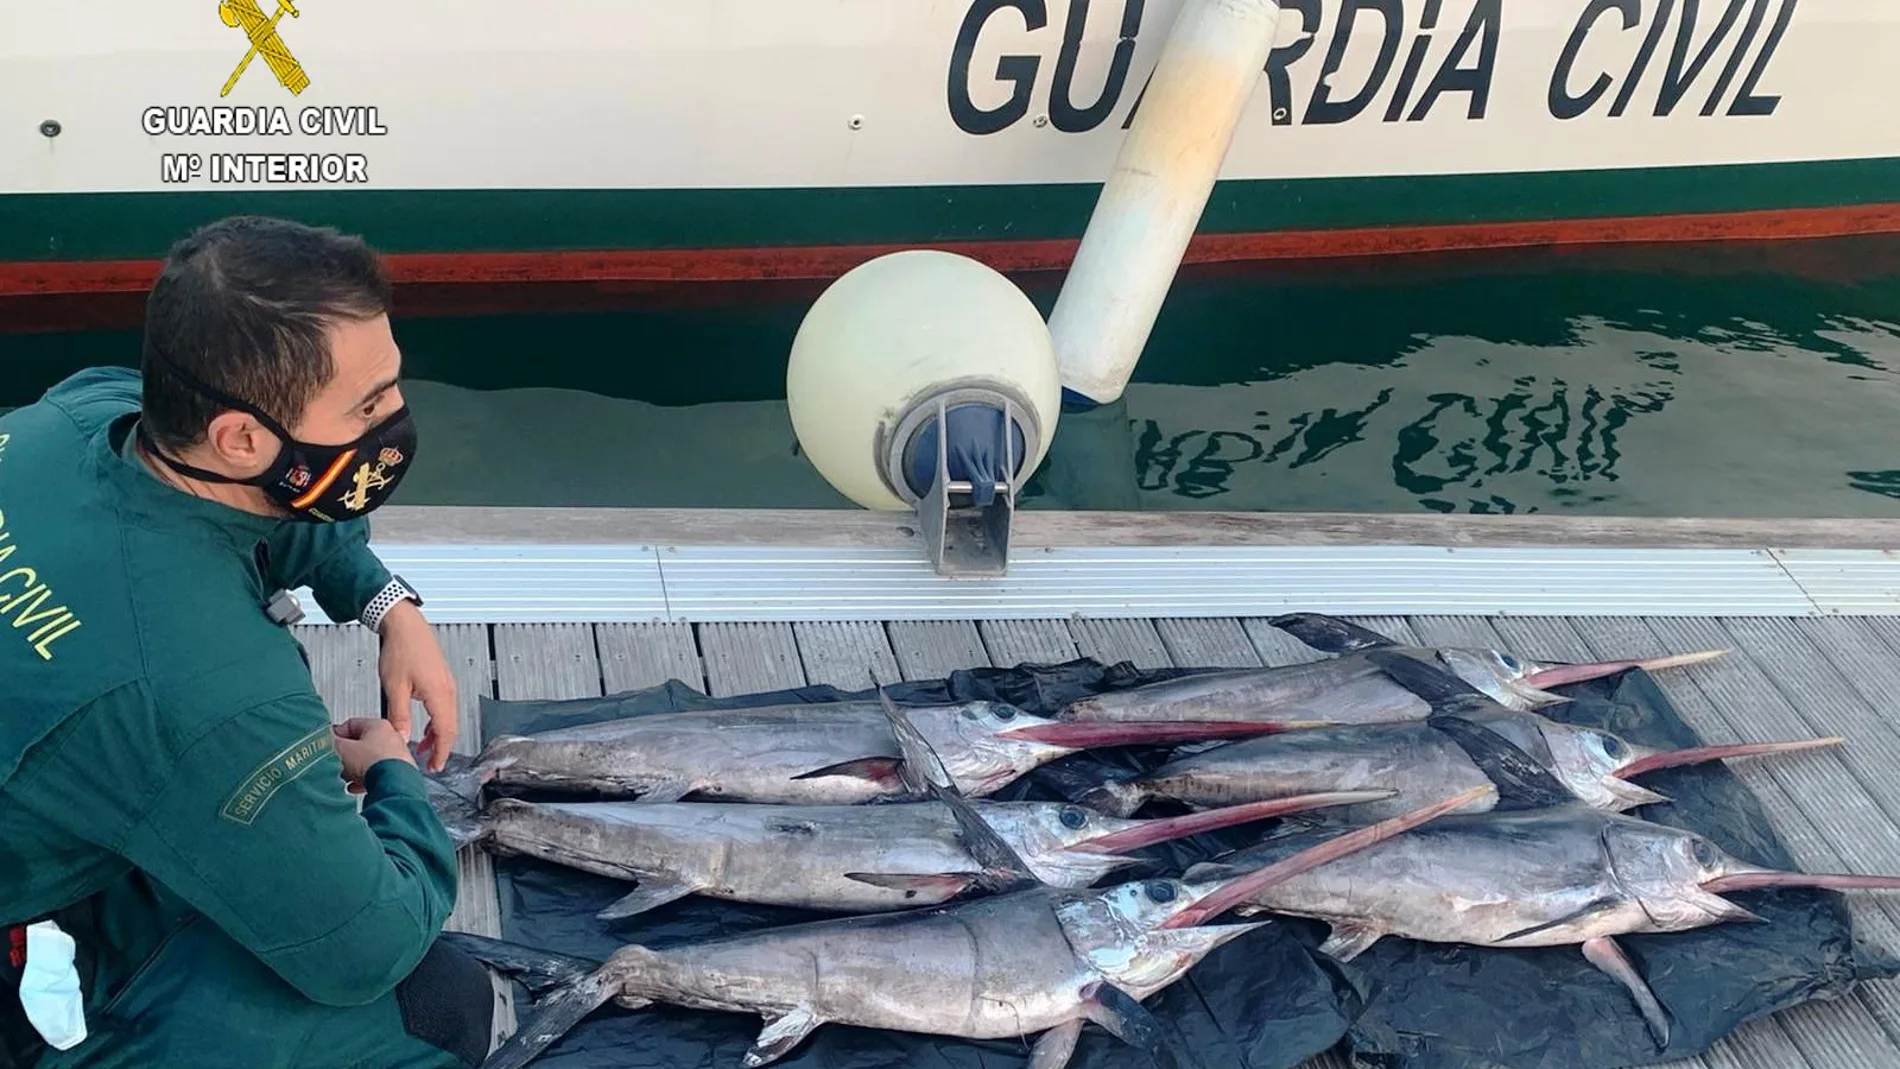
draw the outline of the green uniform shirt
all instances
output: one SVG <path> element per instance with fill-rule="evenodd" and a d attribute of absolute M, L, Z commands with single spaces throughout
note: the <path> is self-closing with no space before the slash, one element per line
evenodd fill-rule
<path fill-rule="evenodd" d="M 427 803 L 421 774 L 407 762 L 383 761 L 369 771 L 361 814 L 342 782 L 328 717 L 294 637 L 262 611 L 270 591 L 308 585 L 332 620 L 353 620 L 390 576 L 368 550 L 366 524 L 313 525 L 252 515 L 185 494 L 158 481 L 132 454 L 129 438 L 140 400 L 137 374 L 117 368 L 80 372 L 0 424 L 0 924 L 51 914 L 126 880 L 136 870 L 204 916 L 310 1001 L 354 1007 L 382 997 L 413 969 L 443 926 L 457 893 L 454 848 Z M 167 935 L 132 932 L 115 951 L 143 960 L 137 942 Z"/>

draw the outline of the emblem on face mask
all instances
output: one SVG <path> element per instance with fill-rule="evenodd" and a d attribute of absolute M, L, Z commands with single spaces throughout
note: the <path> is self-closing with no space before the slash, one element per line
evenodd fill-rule
<path fill-rule="evenodd" d="M 300 491 L 305 489 L 309 486 L 312 476 L 308 468 L 300 466 L 291 470 L 287 475 L 286 480 L 294 488 Z"/>
<path fill-rule="evenodd" d="M 378 461 L 385 466 L 393 466 L 401 464 L 404 459 L 402 452 L 394 447 L 385 447 L 378 453 Z"/>
<path fill-rule="evenodd" d="M 391 480 L 386 472 L 390 462 L 381 459 L 373 465 L 367 461 L 358 467 L 352 478 L 354 488 L 343 496 L 342 501 L 345 507 L 354 512 L 361 512 L 367 507 L 369 492 L 389 484 Z M 385 454 L 393 450 L 384 450 Z"/>

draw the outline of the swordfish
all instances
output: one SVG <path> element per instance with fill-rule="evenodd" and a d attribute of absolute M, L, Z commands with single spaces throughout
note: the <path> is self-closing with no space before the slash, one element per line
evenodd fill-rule
<path fill-rule="evenodd" d="M 1465 800 L 1460 798 L 1390 821 L 1346 832 L 1288 859 L 1230 880 L 1152 879 L 1087 890 L 1043 886 L 1026 870 L 1016 870 L 1014 886 L 992 897 L 901 912 L 861 915 L 782 927 L 665 949 L 626 945 L 592 973 L 556 986 L 537 1004 L 539 1012 L 487 1061 L 483 1069 L 520 1069 L 588 1014 L 611 1000 L 630 1010 L 660 1004 L 760 1015 L 765 1024 L 742 1061 L 746 1069 L 757 1069 L 784 1057 L 825 1023 L 976 1039 L 1004 1039 L 1040 1033 L 1030 1058 L 1032 1069 L 1063 1069 L 1072 1055 L 1084 1023 L 1092 1021 L 1165 1065 L 1176 1064 L 1163 1027 L 1140 1002 L 1173 983 L 1209 953 L 1264 922 L 1208 926 L 1204 923 L 1271 884 L 1432 820 Z M 525 969 L 544 981 L 573 973 L 572 961 L 541 957 L 529 949 L 449 933 L 446 937 L 492 965 Z"/>
<path fill-rule="evenodd" d="M 1319 814 L 1328 821 L 1362 822 L 1379 819 L 1448 797 L 1477 784 L 1492 783 L 1499 791 L 1469 805 L 1465 812 L 1579 803 L 1615 812 L 1669 800 L 1633 781 L 1639 776 L 1660 769 L 1724 759 L 1785 753 L 1841 744 L 1842 737 L 1769 743 L 1720 745 L 1668 750 L 1640 746 L 1606 730 L 1560 722 L 1533 712 L 1513 711 L 1439 668 L 1394 651 L 1374 648 L 1364 654 L 1396 683 L 1431 706 L 1425 720 L 1325 727 L 1232 742 L 1180 756 L 1147 773 L 1109 782 L 1081 796 L 1080 803 L 1114 816 L 1130 816 L 1153 797 L 1199 807 L 1225 806 L 1322 790 L 1357 790 L 1376 784 L 1391 791 L 1388 797 Z"/>
<path fill-rule="evenodd" d="M 1296 723 L 1351 724 L 1422 720 L 1431 712 L 1427 703 L 1398 685 L 1364 654 L 1383 649 L 1443 668 L 1511 710 L 1528 711 L 1569 699 L 1546 688 L 1604 677 L 1633 668 L 1657 670 L 1702 663 L 1727 653 L 1722 649 L 1666 657 L 1573 664 L 1535 662 L 1500 650 L 1406 646 L 1350 622 L 1319 614 L 1303 613 L 1277 617 L 1270 622 L 1314 649 L 1337 656 L 1312 663 L 1270 668 L 1220 671 L 1172 679 L 1081 699 L 1064 708 L 1061 718 L 1085 721 L 1207 721 L 1271 719 Z"/>
<path fill-rule="evenodd" d="M 1454 814 L 1250 893 L 1241 914 L 1268 912 L 1323 920 L 1332 927 L 1321 951 L 1348 962 L 1384 936 L 1500 948 L 1579 945 L 1587 960 L 1628 989 L 1660 1050 L 1668 1046 L 1668 1015 L 1614 939 L 1619 935 L 1686 931 L 1725 922 L 1762 919 L 1720 896 L 1758 888 L 1900 889 L 1900 877 L 1815 874 L 1764 869 L 1741 862 L 1694 832 L 1577 805 L 1508 813 Z M 1279 837 L 1186 870 L 1187 881 L 1233 879 L 1322 840 L 1320 832 L 1309 830 Z"/>
<path fill-rule="evenodd" d="M 548 788 L 658 803 L 687 798 L 778 804 L 852 805 L 904 798 L 899 745 L 878 701 L 855 701 L 677 712 L 636 716 L 533 734 L 495 737 L 471 764 L 460 763 L 436 775 L 436 786 L 473 801 L 485 784 Z M 1063 723 L 1029 714 L 1001 702 L 974 701 L 912 708 L 908 714 L 951 773 L 960 792 L 976 798 L 991 794 L 1045 763 L 1089 747 L 1157 744 L 1246 736 L 1284 729 L 1284 725 L 1263 722 L 1122 724 Z"/>
<path fill-rule="evenodd" d="M 902 912 L 859 915 L 756 932 L 663 950 L 633 944 L 616 951 L 602 967 L 542 998 L 538 1014 L 487 1060 L 484 1069 L 518 1069 L 608 1000 L 634 1010 L 656 1004 L 759 1014 L 766 1023 L 742 1061 L 750 1069 L 777 1062 L 825 1022 L 976 1039 L 1002 1039 L 1041 1033 L 1032 1052 L 1031 1069 L 1064 1069 L 1088 1020 L 1144 1050 L 1162 1066 L 1175 1065 L 1175 1049 L 1141 1000 L 1171 984 L 1216 948 L 1259 927 L 1259 923 L 1202 927 L 1208 921 L 1276 882 L 1420 826 L 1467 801 L 1464 797 L 1342 834 L 1236 878 L 1200 883 L 1157 878 L 1086 891 L 1047 885 L 959 792 L 946 766 L 917 725 L 878 687 L 883 712 L 904 758 L 903 783 L 907 791 L 943 804 L 961 830 L 962 845 L 987 869 L 993 897 Z M 564 966 L 556 961 L 536 971 L 547 977 Z"/>
<path fill-rule="evenodd" d="M 960 828 L 948 805 L 935 800 L 867 806 L 787 806 L 734 803 L 675 803 L 613 802 L 535 803 L 500 798 L 474 823 L 445 820 L 460 846 L 475 842 L 613 878 L 636 880 L 639 888 L 600 912 L 600 918 L 619 920 L 694 894 L 734 901 L 861 914 L 942 904 L 984 883 L 985 869 L 960 842 Z M 1064 803 L 973 801 L 971 808 L 1008 843 L 1040 881 L 1054 887 L 1081 888 L 1140 860 L 1124 851 L 1313 808 L 1378 800 L 1391 792 L 1357 791 L 1308 794 L 1159 820 L 1119 820 Z"/>

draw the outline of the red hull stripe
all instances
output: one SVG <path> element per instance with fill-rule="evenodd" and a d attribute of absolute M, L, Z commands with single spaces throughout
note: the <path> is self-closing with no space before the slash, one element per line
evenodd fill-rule
<path fill-rule="evenodd" d="M 1187 264 L 1346 257 L 1474 249 L 1615 243 L 1785 239 L 1900 232 L 1900 202 L 1827 208 L 1455 225 L 1409 226 L 1196 235 L 1186 253 Z M 910 248 L 939 248 L 963 253 L 1008 273 L 1065 269 L 1079 244 L 1077 239 L 742 248 L 573 251 L 392 253 L 385 260 L 397 284 L 476 284 L 601 281 L 676 282 L 830 279 L 878 255 Z M 159 260 L 19 261 L 0 263 L 0 296 L 141 292 L 148 289 L 159 268 Z"/>

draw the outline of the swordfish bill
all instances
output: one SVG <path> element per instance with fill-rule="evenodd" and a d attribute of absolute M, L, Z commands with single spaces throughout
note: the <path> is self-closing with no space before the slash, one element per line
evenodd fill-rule
<path fill-rule="evenodd" d="M 1488 781 L 1499 793 L 1471 805 L 1467 811 L 1577 804 L 1618 812 L 1669 799 L 1632 781 L 1638 775 L 1664 768 L 1732 758 L 1786 753 L 1840 744 L 1841 738 L 1707 746 L 1668 751 L 1637 745 L 1607 730 L 1569 724 L 1536 713 L 1510 710 L 1443 669 L 1391 650 L 1369 650 L 1364 656 L 1432 708 L 1425 720 L 1327 727 L 1236 741 L 1175 758 L 1148 773 L 1109 782 L 1081 796 L 1080 803 L 1110 815 L 1129 816 L 1153 797 L 1199 806 L 1223 806 L 1322 790 L 1356 790 L 1375 783 L 1394 792 L 1388 797 L 1315 815 L 1327 821 L 1361 822 L 1384 818 Z"/>
<path fill-rule="evenodd" d="M 1213 950 L 1262 926 L 1262 922 L 1210 926 L 1204 922 L 1275 884 L 1421 826 L 1469 800 L 1464 796 L 1322 842 L 1267 869 L 1218 880 L 1151 879 L 1086 890 L 1050 887 L 1033 882 L 1009 892 L 949 905 L 812 922 L 659 950 L 631 944 L 617 951 L 594 972 L 544 997 L 536 1014 L 485 1063 L 485 1069 L 519 1069 L 607 1001 L 632 1010 L 659 1004 L 759 1015 L 765 1023 L 741 1064 L 752 1069 L 778 1061 L 826 1023 L 982 1040 L 1038 1035 L 1029 1063 L 1037 1069 L 1060 1069 L 1068 1063 L 1085 1022 L 1094 1022 L 1168 1068 L 1186 1061 L 1142 1001 L 1173 983 Z M 444 936 L 504 970 L 534 968 L 536 952 L 452 933 Z M 539 969 L 542 975 L 559 974 L 559 963 Z"/>
<path fill-rule="evenodd" d="M 438 773 L 439 786 L 472 802 L 485 784 L 543 788 L 668 803 L 686 798 L 778 804 L 858 804 L 904 798 L 900 749 L 877 701 L 855 701 L 664 713 L 636 716 L 533 734 L 495 737 L 472 763 Z M 961 794 L 978 797 L 990 794 L 1042 765 L 1082 749 L 1101 746 L 1150 745 L 1240 737 L 1281 730 L 1277 723 L 1237 722 L 1218 724 L 1069 724 L 1031 715 L 1002 702 L 977 701 L 916 707 L 908 713 L 942 759 Z"/>
<path fill-rule="evenodd" d="M 1294 724 L 1352 724 L 1423 720 L 1430 712 L 1428 704 L 1398 685 L 1364 655 L 1370 650 L 1385 650 L 1442 668 L 1508 708 L 1524 712 L 1570 699 L 1546 688 L 1609 676 L 1630 669 L 1660 670 L 1705 662 L 1728 652 L 1715 650 L 1668 657 L 1573 664 L 1535 662 L 1501 650 L 1407 646 L 1349 622 L 1321 614 L 1299 613 L 1274 618 L 1271 623 L 1317 651 L 1335 655 L 1329 659 L 1292 666 L 1220 671 L 1167 680 L 1078 700 L 1063 710 L 1063 718 L 1090 721 L 1240 720 L 1271 719 Z"/>
<path fill-rule="evenodd" d="M 1249 893 L 1239 911 L 1314 918 L 1332 926 L 1322 950 L 1340 961 L 1350 961 L 1384 936 L 1502 949 L 1578 945 L 1588 961 L 1627 988 L 1659 1049 L 1668 1048 L 1670 1026 L 1666 1012 L 1614 939 L 1620 935 L 1685 931 L 1731 921 L 1760 921 L 1759 917 L 1720 896 L 1759 888 L 1900 889 L 1900 877 L 1815 874 L 1765 869 L 1737 860 L 1695 832 L 1577 805 L 1507 813 L 1455 814 Z M 1321 834 L 1309 830 L 1273 839 L 1187 870 L 1187 880 L 1235 879 L 1290 854 L 1296 857 Z"/>

